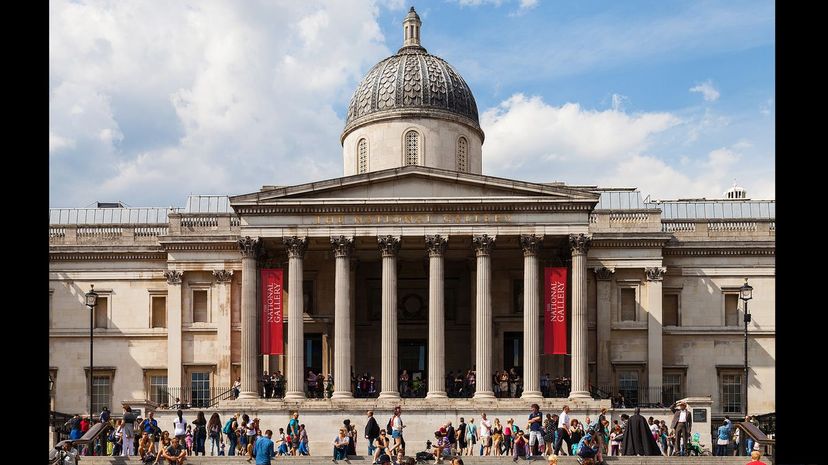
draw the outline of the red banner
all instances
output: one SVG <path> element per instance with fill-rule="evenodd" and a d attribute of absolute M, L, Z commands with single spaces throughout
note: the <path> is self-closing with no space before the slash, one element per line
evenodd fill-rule
<path fill-rule="evenodd" d="M 567 323 L 566 319 L 567 307 L 566 303 L 567 291 L 567 267 L 546 267 L 544 277 L 544 354 L 567 354 Z"/>
<path fill-rule="evenodd" d="M 284 355 L 283 330 L 283 269 L 261 269 L 261 276 L 262 326 L 261 343 L 261 354 L 276 355 Z"/>

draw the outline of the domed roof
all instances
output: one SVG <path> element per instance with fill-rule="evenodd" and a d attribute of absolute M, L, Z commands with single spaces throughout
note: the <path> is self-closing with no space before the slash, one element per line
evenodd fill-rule
<path fill-rule="evenodd" d="M 474 97 L 469 87 L 457 71 L 442 58 L 429 54 L 419 43 L 419 18 L 412 8 L 404 22 L 406 34 L 404 45 L 397 53 L 381 61 L 371 69 L 357 87 L 350 101 L 343 137 L 354 128 L 364 123 L 392 117 L 407 116 L 421 116 L 440 117 L 464 123 L 480 131 L 478 112 Z M 414 26 L 409 30 L 408 23 Z"/>

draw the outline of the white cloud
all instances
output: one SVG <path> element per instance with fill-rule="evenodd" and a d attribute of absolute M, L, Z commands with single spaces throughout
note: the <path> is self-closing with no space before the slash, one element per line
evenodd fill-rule
<path fill-rule="evenodd" d="M 347 105 L 352 91 L 368 67 L 391 53 L 377 24 L 379 4 L 373 0 L 321 1 L 243 4 L 194 0 L 178 2 L 50 2 L 50 153 L 61 153 L 50 159 L 50 200 L 54 206 L 78 206 L 97 200 L 139 198 L 144 203 L 160 205 L 181 204 L 188 192 L 234 194 L 252 191 L 264 184 L 289 184 L 341 175 L 339 135 L 345 123 L 336 113 Z M 384 0 L 382 6 L 396 7 L 397 1 Z M 87 183 L 90 172 L 98 181 Z"/>
<path fill-rule="evenodd" d="M 514 0 L 455 0 L 459 5 L 464 7 L 466 6 L 477 7 L 483 5 L 491 5 L 498 7 L 504 3 L 508 3 Z M 537 6 L 540 0 L 517 0 L 518 4 L 518 10 L 512 14 L 521 14 Z"/>
<path fill-rule="evenodd" d="M 705 101 L 711 102 L 716 101 L 720 97 L 720 93 L 714 86 L 711 80 L 708 80 L 704 82 L 693 87 L 688 90 L 691 92 L 697 92 L 702 94 Z"/>

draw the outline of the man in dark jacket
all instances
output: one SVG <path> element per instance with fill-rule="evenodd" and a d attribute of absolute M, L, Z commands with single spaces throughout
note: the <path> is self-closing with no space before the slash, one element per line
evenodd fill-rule
<path fill-rule="evenodd" d="M 636 407 L 634 415 L 629 418 L 623 440 L 622 453 L 625 456 L 633 456 L 637 455 L 646 456 L 658 456 L 663 455 L 653 437 L 647 421 L 640 413 L 640 409 Z"/>
<path fill-rule="evenodd" d="M 380 428 L 376 420 L 373 415 L 373 411 L 369 410 L 367 413 L 368 419 L 364 431 L 364 435 L 368 442 L 368 456 L 373 457 L 374 452 L 375 448 L 374 443 L 377 437 L 379 437 L 380 432 Z"/>

